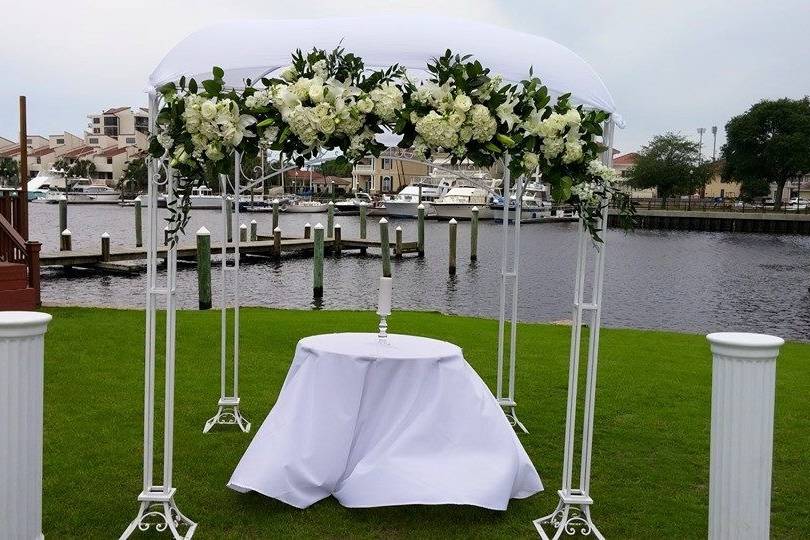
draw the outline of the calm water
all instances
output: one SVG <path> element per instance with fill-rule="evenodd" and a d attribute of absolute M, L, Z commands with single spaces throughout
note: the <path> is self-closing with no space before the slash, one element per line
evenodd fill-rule
<path fill-rule="evenodd" d="M 810 237 L 698 232 L 640 231 L 628 234 L 613 230 L 607 233 L 607 255 L 603 320 L 606 326 L 669 329 L 701 333 L 720 330 L 757 331 L 805 340 L 810 334 L 810 263 L 807 256 Z M 395 309 L 439 310 L 447 313 L 496 317 L 498 312 L 501 226 L 482 221 L 479 233 L 479 262 L 469 264 L 469 223 L 459 223 L 458 275 L 447 276 L 447 223 L 426 223 L 426 258 L 393 261 Z M 528 321 L 549 321 L 569 319 L 573 285 L 575 224 L 527 224 L 523 226 L 519 318 Z M 42 302 L 48 305 L 75 305 L 143 307 L 145 273 L 126 278 L 75 270 L 69 273 L 49 268 L 43 277 Z M 279 263 L 260 260 L 241 265 L 242 305 L 312 308 L 312 263 L 310 258 L 288 258 Z M 325 295 L 320 306 L 327 309 L 353 308 L 372 309 L 376 302 L 376 288 L 381 269 L 379 256 L 344 255 L 340 260 L 328 257 L 325 266 Z M 134 211 L 132 207 L 78 205 L 69 207 L 68 225 L 73 234 L 74 249 L 99 248 L 101 232 L 110 232 L 112 245 L 134 246 Z M 31 204 L 31 236 L 43 242 L 45 253 L 58 249 L 57 206 L 47 204 Z M 178 278 L 178 302 L 182 308 L 196 308 L 196 269 L 180 267 Z M 326 223 L 326 214 L 281 214 L 280 223 L 284 235 L 301 235 L 306 221 Z M 222 228 L 217 210 L 195 210 L 187 230 L 193 232 L 204 224 L 218 241 Z M 358 216 L 336 216 L 345 237 L 358 237 Z M 271 214 L 243 214 L 243 221 L 257 220 L 260 233 L 270 234 Z M 406 240 L 416 240 L 416 221 L 391 219 L 391 229 L 401 224 Z M 213 286 L 215 303 L 219 301 L 219 272 L 216 268 Z M 369 237 L 378 239 L 378 226 L 369 218 Z"/>

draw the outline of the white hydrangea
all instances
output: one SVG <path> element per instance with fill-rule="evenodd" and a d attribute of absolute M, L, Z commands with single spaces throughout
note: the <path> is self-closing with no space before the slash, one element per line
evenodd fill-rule
<path fill-rule="evenodd" d="M 564 138 L 547 137 L 543 139 L 542 147 L 543 155 L 546 160 L 551 160 L 557 157 L 564 150 L 565 146 Z"/>
<path fill-rule="evenodd" d="M 566 138 L 564 149 L 563 162 L 567 164 L 576 162 L 582 159 L 583 155 L 583 141 L 576 139 Z"/>
<path fill-rule="evenodd" d="M 386 84 L 372 90 L 369 95 L 374 104 L 374 113 L 381 119 L 386 122 L 391 122 L 395 120 L 398 112 L 404 106 L 403 96 L 400 90 L 394 85 Z"/>
<path fill-rule="evenodd" d="M 491 114 L 489 110 L 486 106 L 480 104 L 476 104 L 471 107 L 467 117 L 469 126 L 472 131 L 472 139 L 481 142 L 485 142 L 490 141 L 497 131 L 497 121 Z"/>
<path fill-rule="evenodd" d="M 201 158 L 203 154 L 209 159 L 215 161 L 222 159 L 226 153 L 226 147 L 231 148 L 238 146 L 245 137 L 251 137 L 255 135 L 247 128 L 256 122 L 254 116 L 240 114 L 238 105 L 230 99 L 208 99 L 199 95 L 191 95 L 185 97 L 185 109 L 183 116 L 186 131 L 190 134 L 194 149 L 192 153 L 193 157 Z M 182 159 L 175 154 L 174 159 L 182 163 Z"/>
<path fill-rule="evenodd" d="M 448 149 L 455 147 L 458 143 L 458 135 L 456 129 L 451 126 L 447 118 L 434 111 L 431 111 L 419 120 L 414 127 L 416 131 L 430 147 Z"/>
<path fill-rule="evenodd" d="M 315 62 L 312 66 L 313 72 L 318 76 L 324 79 L 327 77 L 327 65 L 326 60 L 322 59 Z"/>
<path fill-rule="evenodd" d="M 471 109 L 472 105 L 472 101 L 470 97 L 464 94 L 458 94 L 454 100 L 454 108 L 461 113 L 465 113 Z"/>
<path fill-rule="evenodd" d="M 539 163 L 539 156 L 535 153 L 529 152 L 525 152 L 522 159 L 522 166 L 525 171 L 534 171 L 538 167 Z"/>
<path fill-rule="evenodd" d="M 571 191 L 572 194 L 578 197 L 581 202 L 591 205 L 598 205 L 600 202 L 600 197 L 597 193 L 598 187 L 595 183 L 589 182 L 582 182 L 572 186 Z"/>

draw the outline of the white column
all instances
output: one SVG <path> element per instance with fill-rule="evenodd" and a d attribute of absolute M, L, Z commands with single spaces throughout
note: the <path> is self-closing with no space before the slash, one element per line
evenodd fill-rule
<path fill-rule="evenodd" d="M 0 312 L 0 538 L 31 540 L 42 538 L 42 481 L 44 334 L 52 317 L 48 314 L 33 312 Z"/>
<path fill-rule="evenodd" d="M 784 341 L 778 337 L 760 334 L 736 333 L 715 333 L 707 335 L 713 355 L 709 509 L 709 538 L 715 540 L 756 540 L 769 538 L 776 357 Z"/>

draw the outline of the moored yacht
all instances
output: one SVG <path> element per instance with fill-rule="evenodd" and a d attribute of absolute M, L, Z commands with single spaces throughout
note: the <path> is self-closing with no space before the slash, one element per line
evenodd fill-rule
<path fill-rule="evenodd" d="M 445 195 L 457 183 L 454 177 L 449 178 L 433 176 L 424 176 L 416 179 L 394 196 L 384 198 L 383 202 L 387 215 L 397 217 L 417 217 L 419 203 L 424 204 L 426 215 L 432 212 L 431 203 Z"/>
<path fill-rule="evenodd" d="M 491 179 L 487 188 L 479 186 L 459 186 L 451 188 L 446 194 L 432 203 L 432 207 L 437 217 L 441 219 L 458 219 L 469 220 L 472 216 L 472 207 L 479 207 L 479 219 L 493 219 L 494 212 L 490 205 L 498 195 L 498 189 L 501 183 L 501 179 Z"/>
<path fill-rule="evenodd" d="M 93 203 L 112 204 L 117 203 L 121 197 L 120 192 L 104 184 L 94 184 L 91 180 L 84 178 L 80 178 L 70 181 L 70 188 L 65 192 L 65 187 L 61 188 L 52 186 L 44 198 L 44 202 L 55 203 L 66 199 L 68 203 L 87 204 Z M 64 186 L 64 179 L 62 179 L 62 185 Z"/>
<path fill-rule="evenodd" d="M 373 206 L 373 200 L 369 194 L 362 192 L 356 192 L 353 197 L 348 199 L 337 202 L 334 205 L 336 212 L 342 214 L 359 214 L 361 204 L 364 203 L 371 207 Z"/>
<path fill-rule="evenodd" d="M 534 220 L 552 216 L 551 215 L 552 204 L 548 199 L 546 186 L 541 181 L 533 181 L 525 184 L 521 201 L 521 220 Z M 503 198 L 500 198 L 489 205 L 494 210 L 494 218 L 502 222 L 503 216 Z M 516 196 L 514 189 L 509 197 L 509 214 L 508 219 L 513 222 L 515 218 Z"/>

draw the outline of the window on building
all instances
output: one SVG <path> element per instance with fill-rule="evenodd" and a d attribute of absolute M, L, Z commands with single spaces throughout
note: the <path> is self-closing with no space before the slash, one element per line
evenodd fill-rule
<path fill-rule="evenodd" d="M 98 138 L 89 138 L 89 143 L 92 144 L 98 144 Z"/>
<path fill-rule="evenodd" d="M 107 126 L 118 126 L 118 118 L 114 116 L 105 116 L 104 119 L 104 125 Z"/>
<path fill-rule="evenodd" d="M 36 163 L 39 164 L 41 164 L 41 157 L 37 157 L 36 159 Z"/>
<path fill-rule="evenodd" d="M 129 144 L 135 144 L 136 142 L 136 138 L 132 137 L 127 137 L 126 139 L 126 143 Z"/>
<path fill-rule="evenodd" d="M 93 128 L 93 133 L 95 134 L 99 134 L 100 132 L 100 128 Z"/>
<path fill-rule="evenodd" d="M 32 140 L 33 139 L 29 138 L 28 137 L 26 141 L 27 145 L 31 145 L 32 144 Z"/>
<path fill-rule="evenodd" d="M 106 163 L 108 164 L 112 164 L 113 162 L 113 158 L 111 157 L 107 157 L 106 159 Z"/>
<path fill-rule="evenodd" d="M 383 176 L 382 179 L 381 187 L 381 191 L 385 192 L 389 192 L 392 191 L 392 177 L 390 176 Z"/>
<path fill-rule="evenodd" d="M 392 160 L 389 158 L 383 158 L 382 161 L 382 169 L 385 170 L 390 170 L 392 167 Z"/>
<path fill-rule="evenodd" d="M 61 145 L 65 143 L 64 138 L 57 138 L 56 140 L 56 144 L 59 145 Z"/>
<path fill-rule="evenodd" d="M 93 123 L 95 124 L 99 124 L 100 123 L 100 119 L 98 117 L 94 117 L 93 119 Z"/>

